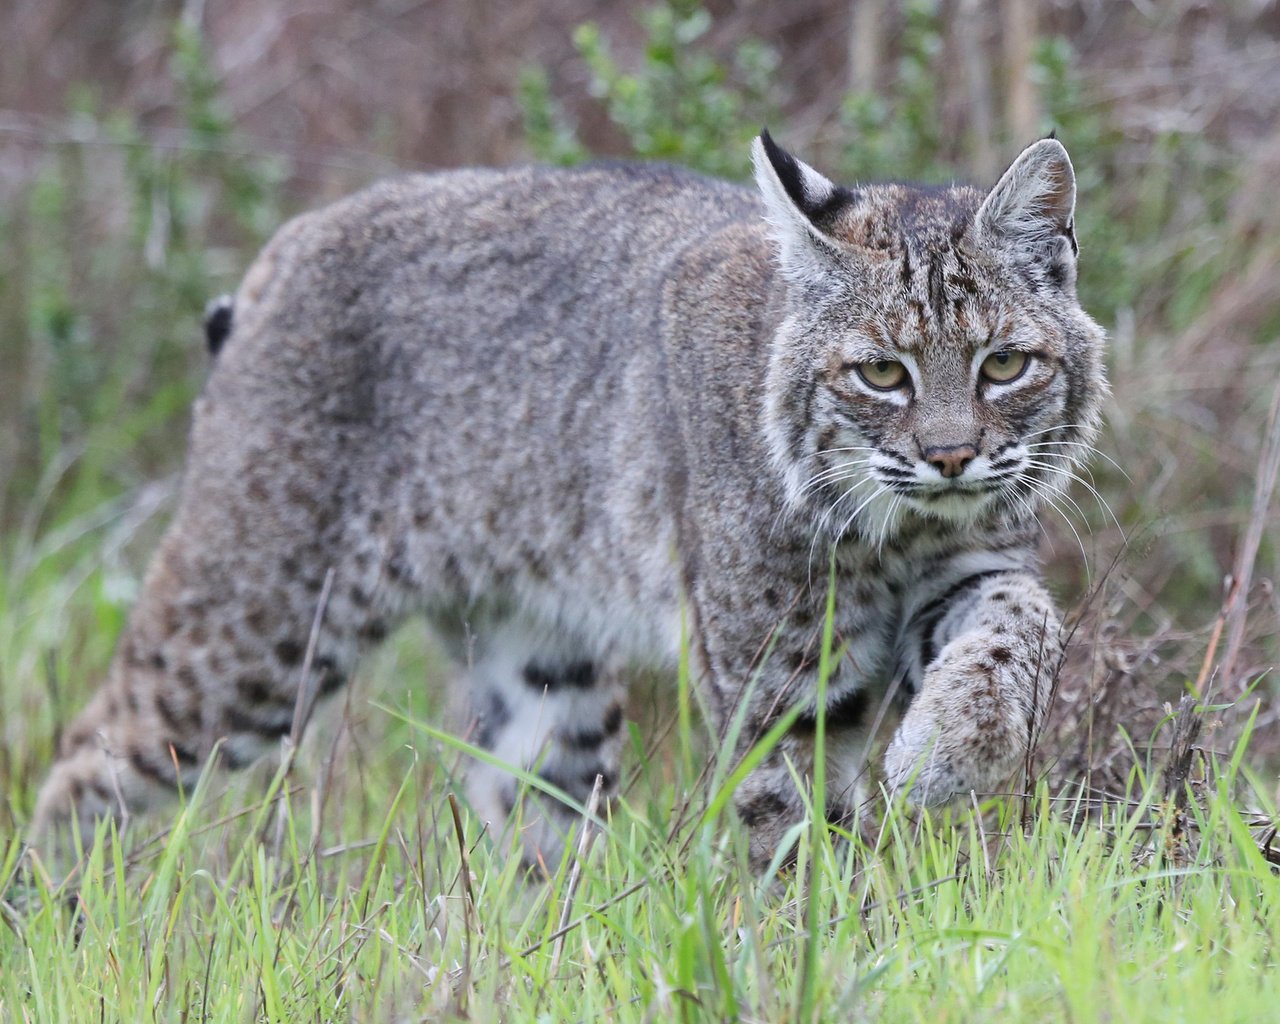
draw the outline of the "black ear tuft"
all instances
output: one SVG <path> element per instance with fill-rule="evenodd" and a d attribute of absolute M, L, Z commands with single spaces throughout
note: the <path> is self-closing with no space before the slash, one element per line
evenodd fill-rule
<path fill-rule="evenodd" d="M 844 251 L 853 240 L 847 237 L 844 221 L 847 206 L 856 201 L 856 194 L 836 186 L 822 174 L 779 147 L 766 129 L 752 144 L 752 158 L 755 180 L 763 202 L 765 219 L 770 226 L 782 272 L 789 280 L 809 283 L 826 278 L 832 270 L 831 259 Z"/>
<path fill-rule="evenodd" d="M 808 216 L 810 201 L 805 190 L 803 176 L 798 161 L 789 153 L 777 145 L 767 128 L 763 128 L 760 136 L 767 157 L 787 195 L 796 206 Z"/>
<path fill-rule="evenodd" d="M 1056 132 L 1056 127 L 1054 127 L 1045 138 L 1052 140 L 1056 140 L 1057 137 Z"/>
<path fill-rule="evenodd" d="M 792 203 L 809 222 L 822 231 L 828 230 L 835 216 L 849 203 L 856 201 L 856 193 L 846 188 L 834 185 L 812 169 L 805 166 L 791 154 L 777 145 L 765 127 L 759 135 L 766 157 L 784 191 Z"/>

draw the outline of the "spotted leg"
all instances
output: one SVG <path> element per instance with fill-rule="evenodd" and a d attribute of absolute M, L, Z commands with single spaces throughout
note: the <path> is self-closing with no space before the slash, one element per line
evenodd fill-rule
<path fill-rule="evenodd" d="M 929 623 L 924 639 L 927 650 L 922 683 L 885 755 L 887 783 L 918 805 L 939 804 L 972 791 L 982 794 L 998 790 L 1023 763 L 1028 747 L 1045 716 L 1061 651 L 1057 614 L 1043 584 L 1028 571 L 978 573 L 950 592 L 935 621 Z"/>
<path fill-rule="evenodd" d="M 617 672 L 605 670 L 599 662 L 518 622 L 508 622 L 477 638 L 475 662 L 467 673 L 475 742 L 508 765 L 533 772 L 584 806 L 599 775 L 603 799 L 616 794 L 622 743 L 625 690 Z M 475 810 L 500 835 L 515 821 L 521 822 L 521 839 L 528 861 L 555 864 L 577 812 L 529 788 L 519 815 L 516 810 L 521 784 L 511 772 L 487 763 L 475 763 L 468 771 L 468 795 Z"/>

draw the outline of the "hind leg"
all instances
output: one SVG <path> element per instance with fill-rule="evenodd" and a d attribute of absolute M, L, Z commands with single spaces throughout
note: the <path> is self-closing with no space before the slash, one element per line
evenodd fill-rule
<path fill-rule="evenodd" d="M 506 622 L 478 640 L 475 663 L 466 675 L 475 742 L 508 764 L 532 771 L 584 806 L 588 801 L 598 775 L 603 799 L 611 798 L 617 790 L 622 743 L 625 688 L 619 675 L 574 647 L 518 622 Z M 567 806 L 529 788 L 521 815 L 521 839 L 528 861 L 554 865 L 562 852 L 564 838 L 579 814 Z M 497 835 L 505 832 L 514 814 L 520 783 L 513 775 L 492 765 L 477 762 L 468 771 L 467 786 L 471 804 Z"/>
<path fill-rule="evenodd" d="M 404 577 L 394 561 L 395 538 L 380 532 L 383 516 L 351 506 L 335 473 L 296 462 L 280 463 L 298 450 L 288 436 L 276 435 L 239 447 L 217 433 L 216 424 L 205 424 L 209 444 L 225 441 L 216 459 L 198 450 L 192 456 L 182 502 L 147 575 L 140 599 L 120 640 L 102 687 L 65 735 L 59 757 L 39 795 L 33 831 L 38 847 L 67 850 L 73 820 L 86 838 L 97 820 L 140 812 L 179 787 L 192 785 L 217 744 L 224 764 L 240 767 L 268 750 L 292 729 L 313 623 L 320 623 L 303 701 L 334 692 L 348 677 L 361 650 L 383 636 L 406 597 L 392 580 Z M 329 570 L 333 580 L 321 608 L 322 591 Z"/>

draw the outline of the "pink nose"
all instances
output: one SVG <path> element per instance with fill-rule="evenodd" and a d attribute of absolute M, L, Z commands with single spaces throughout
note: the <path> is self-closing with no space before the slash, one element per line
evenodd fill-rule
<path fill-rule="evenodd" d="M 973 445 L 959 445 L 946 447 L 935 447 L 928 449 L 923 453 L 925 461 L 937 469 L 944 478 L 952 478 L 960 476 L 969 462 L 973 460 L 978 453 Z"/>

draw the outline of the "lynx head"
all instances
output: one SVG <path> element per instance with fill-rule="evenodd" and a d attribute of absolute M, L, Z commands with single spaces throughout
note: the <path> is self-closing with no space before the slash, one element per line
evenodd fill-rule
<path fill-rule="evenodd" d="M 1074 465 L 1090 448 L 1106 387 L 1101 358 L 1103 331 L 1081 310 L 1076 295 L 1075 179 L 1066 149 L 1054 139 L 1039 140 L 1022 152 L 987 195 L 968 187 L 925 188 L 896 184 L 841 188 L 778 147 L 765 131 L 754 146 L 755 171 L 785 285 L 785 306 L 770 356 L 765 421 L 772 458 L 784 477 L 789 504 L 819 516 L 822 527 L 838 535 L 853 529 L 872 540 L 891 539 L 905 520 L 916 515 L 962 526 L 979 520 L 1026 518 L 1070 480 Z"/>

